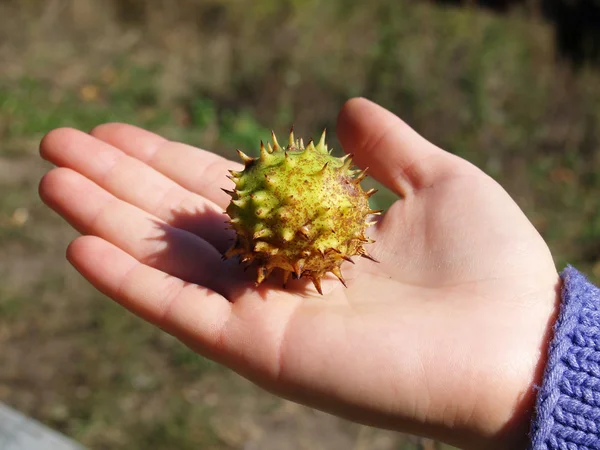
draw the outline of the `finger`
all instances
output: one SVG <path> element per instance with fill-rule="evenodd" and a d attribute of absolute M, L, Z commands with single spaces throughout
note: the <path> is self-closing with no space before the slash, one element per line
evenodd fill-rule
<path fill-rule="evenodd" d="M 348 101 L 340 111 L 337 126 L 338 136 L 345 152 L 354 154 L 355 163 L 362 167 L 368 167 L 373 177 L 398 194 L 403 196 L 414 190 L 430 187 L 441 177 L 450 171 L 456 170 L 458 158 L 436 147 L 418 134 L 399 118 L 387 110 L 363 98 L 357 98 Z"/>
<path fill-rule="evenodd" d="M 73 169 L 103 188 L 116 197 L 138 207 L 172 225 L 189 231 L 207 240 L 221 251 L 227 249 L 227 240 L 230 236 L 224 229 L 225 218 L 220 207 L 201 196 L 187 190 L 142 162 L 124 153 L 115 147 L 78 130 L 65 128 L 53 130 L 45 136 L 40 146 L 40 151 L 43 157 L 58 166 Z"/>
<path fill-rule="evenodd" d="M 176 336 L 206 348 L 215 347 L 219 341 L 221 333 L 231 313 L 231 303 L 215 292 L 205 287 L 187 283 L 182 280 L 143 263 L 116 246 L 98 237 L 92 236 L 82 236 L 73 241 L 67 251 L 67 257 L 71 264 L 97 289 L 140 317 L 162 328 Z"/>
<path fill-rule="evenodd" d="M 185 188 L 207 198 L 224 209 L 231 200 L 220 188 L 231 189 L 232 184 L 226 177 L 229 170 L 243 170 L 243 165 L 228 160 L 216 154 L 180 143 L 168 141 L 157 135 L 137 127 L 129 125 L 116 123 L 111 123 L 98 126 L 90 134 L 120 149 L 129 155 L 147 164 Z"/>
<path fill-rule="evenodd" d="M 187 281 L 205 285 L 224 293 L 223 283 L 218 276 L 222 264 L 219 253 L 204 240 L 186 231 L 172 227 L 159 219 L 130 204 L 118 199 L 75 171 L 63 167 L 51 171 L 44 176 L 40 184 L 40 195 L 44 202 L 66 219 L 72 226 L 83 234 L 96 235 L 112 243 L 139 261 Z"/>

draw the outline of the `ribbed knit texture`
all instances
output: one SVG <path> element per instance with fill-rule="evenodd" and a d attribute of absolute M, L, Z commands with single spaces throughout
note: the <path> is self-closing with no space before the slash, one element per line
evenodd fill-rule
<path fill-rule="evenodd" d="M 569 265 L 561 275 L 563 282 L 561 307 L 554 329 L 554 335 L 549 350 L 549 356 L 542 385 L 539 390 L 536 405 L 536 413 L 531 430 L 531 450 L 575 450 L 600 449 L 600 290 L 589 282 L 580 272 Z"/>

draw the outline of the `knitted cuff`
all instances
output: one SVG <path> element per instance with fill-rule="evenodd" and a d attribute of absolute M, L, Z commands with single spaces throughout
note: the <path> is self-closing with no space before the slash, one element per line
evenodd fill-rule
<path fill-rule="evenodd" d="M 600 290 L 589 282 L 582 274 L 569 265 L 561 275 L 563 281 L 561 306 L 558 318 L 554 328 L 554 336 L 549 348 L 549 356 L 542 384 L 537 395 L 535 416 L 532 424 L 530 450 L 548 450 L 563 449 L 567 450 L 600 449 Z"/>

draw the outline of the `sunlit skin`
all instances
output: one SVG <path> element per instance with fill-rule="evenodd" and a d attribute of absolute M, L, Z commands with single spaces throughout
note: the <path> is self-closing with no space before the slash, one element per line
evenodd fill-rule
<path fill-rule="evenodd" d="M 66 257 L 95 287 L 137 315 L 172 334 L 200 354 L 225 365 L 277 395 L 365 424 L 431 437 L 468 449 L 525 449 L 535 398 L 535 385 L 541 383 L 546 350 L 558 302 L 559 279 L 549 249 L 527 218 L 501 186 L 473 165 L 429 143 L 395 115 L 365 99 L 352 99 L 342 107 L 336 129 L 344 151 L 355 155 L 354 162 L 398 195 L 398 199 L 369 231 L 369 250 L 380 264 L 358 258 L 355 265 L 343 265 L 347 289 L 330 273 L 322 282 L 323 296 L 319 295 L 308 280 L 292 280 L 284 291 L 279 280 L 254 286 L 255 273 L 244 272 L 234 259 L 223 262 L 220 255 L 230 246 L 231 231 L 223 230 L 224 211 L 231 198 L 220 189 L 230 187 L 227 170 L 242 170 L 242 166 L 210 152 L 169 141 L 150 132 L 124 124 L 104 124 L 87 133 L 71 129 L 56 129 L 41 142 L 41 155 L 58 167 L 46 174 L 39 185 L 42 199 L 84 235 L 71 242 Z"/>

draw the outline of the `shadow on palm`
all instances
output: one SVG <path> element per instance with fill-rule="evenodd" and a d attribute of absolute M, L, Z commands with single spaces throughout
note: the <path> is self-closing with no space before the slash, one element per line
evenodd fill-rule
<path fill-rule="evenodd" d="M 284 287 L 283 282 L 283 272 L 279 269 L 275 269 L 270 276 L 258 286 L 256 285 L 257 271 L 257 263 L 243 263 L 238 255 L 231 258 L 221 260 L 217 267 L 212 267 L 214 276 L 208 286 L 233 303 L 243 297 L 257 295 L 264 300 L 274 297 L 280 297 L 304 299 L 314 298 L 326 301 L 328 297 L 342 298 L 347 290 L 351 290 L 357 282 L 366 281 L 377 274 L 378 261 L 370 261 L 355 255 L 351 262 L 346 262 L 342 265 L 347 287 L 343 286 L 338 279 L 329 273 L 323 279 L 323 296 L 319 295 L 310 280 L 292 273 Z M 180 209 L 171 211 L 171 219 L 168 224 L 160 221 L 153 221 L 153 225 L 161 232 L 147 239 L 161 242 L 160 249 L 149 255 L 143 262 L 154 267 L 170 267 L 169 260 L 178 258 L 185 262 L 188 258 L 184 256 L 186 249 L 178 235 L 179 230 L 193 230 L 195 235 L 207 241 L 222 255 L 230 247 L 235 238 L 235 232 L 226 226 L 228 217 L 210 210 L 188 210 Z M 182 273 L 181 269 L 172 274 L 187 282 L 198 284 L 206 283 L 206 277 L 192 267 L 187 267 Z M 182 268 L 181 263 L 172 266 Z"/>

